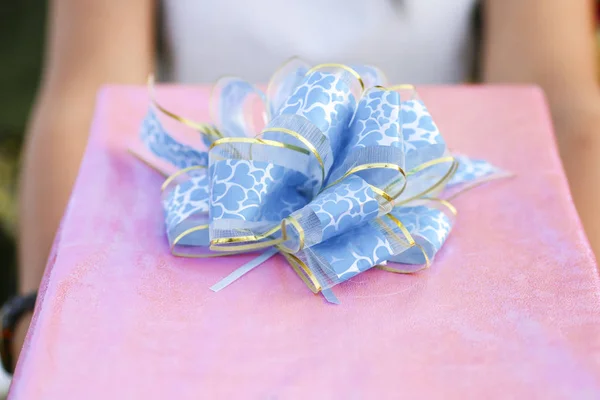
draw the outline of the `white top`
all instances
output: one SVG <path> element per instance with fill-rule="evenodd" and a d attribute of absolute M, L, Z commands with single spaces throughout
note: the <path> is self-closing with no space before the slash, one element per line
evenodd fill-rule
<path fill-rule="evenodd" d="M 186 83 L 209 83 L 223 75 L 235 75 L 256 83 L 265 83 L 278 66 L 292 56 L 299 56 L 312 63 L 359 63 L 376 65 L 385 72 L 391 83 L 452 83 L 467 80 L 471 64 L 471 19 L 475 0 L 209 0 L 163 0 L 165 34 L 171 79 Z"/>

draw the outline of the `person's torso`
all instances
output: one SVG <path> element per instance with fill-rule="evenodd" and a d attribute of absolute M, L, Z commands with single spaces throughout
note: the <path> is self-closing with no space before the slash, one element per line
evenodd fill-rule
<path fill-rule="evenodd" d="M 471 23 L 474 0 L 299 0 L 295 1 L 263 0 L 244 1 L 236 0 L 203 1 L 193 0 L 163 0 L 165 36 L 168 52 L 171 78 L 176 81 L 188 83 L 213 81 L 223 75 L 236 75 L 254 82 L 265 82 L 278 66 L 292 56 L 299 56 L 313 63 L 333 62 L 342 63 L 367 63 L 380 67 L 392 83 L 446 83 L 467 80 L 471 65 Z"/>

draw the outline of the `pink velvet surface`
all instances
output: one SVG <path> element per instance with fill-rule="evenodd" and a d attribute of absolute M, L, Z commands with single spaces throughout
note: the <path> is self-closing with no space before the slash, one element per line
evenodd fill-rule
<path fill-rule="evenodd" d="M 148 103 L 145 87 L 104 87 L 99 96 L 88 149 L 47 270 L 33 320 L 10 392 L 10 399 L 55 399 L 340 398 L 600 398 L 600 286 L 595 262 L 573 205 L 554 142 L 551 124 L 542 92 L 532 87 L 426 87 L 419 90 L 453 151 L 484 158 L 516 174 L 514 178 L 487 184 L 462 195 L 454 203 L 459 212 L 455 228 L 431 269 L 414 275 L 397 275 L 373 269 L 334 289 L 343 304 L 335 306 L 312 294 L 279 255 L 216 295 L 208 288 L 252 256 L 207 260 L 174 258 L 168 252 L 159 197 L 162 177 L 127 153 L 127 144 L 137 133 Z M 158 94 L 164 105 L 199 120 L 207 120 L 207 88 L 159 87 Z"/>

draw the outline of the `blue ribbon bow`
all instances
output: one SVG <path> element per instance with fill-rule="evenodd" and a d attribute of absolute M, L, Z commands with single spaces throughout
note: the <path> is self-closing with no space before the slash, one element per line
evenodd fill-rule
<path fill-rule="evenodd" d="M 192 257 L 206 257 L 228 255 L 268 248 L 267 252 L 214 287 L 217 291 L 277 252 L 282 253 L 314 293 L 323 292 L 328 300 L 336 302 L 330 288 L 375 266 L 392 272 L 413 272 L 428 266 L 450 233 L 456 211 L 449 201 L 440 197 L 443 191 L 460 190 L 506 174 L 484 161 L 451 155 L 429 112 L 410 84 L 386 88 L 382 73 L 374 67 L 324 64 L 312 68 L 301 60 L 291 59 L 274 75 L 265 93 L 250 83 L 237 78 L 223 78 L 216 83 L 211 96 L 212 125 L 195 123 L 169 112 L 153 101 L 141 128 L 141 138 L 151 152 L 172 164 L 179 170 L 162 185 L 167 235 L 174 254 Z M 200 132 L 210 150 L 202 151 L 177 142 L 163 127 L 157 116 L 157 111 L 176 119 Z M 260 130 L 255 107 L 261 105 L 265 126 Z M 403 264 L 394 268 L 390 263 Z"/>

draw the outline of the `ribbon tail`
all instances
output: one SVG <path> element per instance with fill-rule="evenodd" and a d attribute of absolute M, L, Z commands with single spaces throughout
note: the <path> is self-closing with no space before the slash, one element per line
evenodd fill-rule
<path fill-rule="evenodd" d="M 215 292 L 218 292 L 231 284 L 240 278 L 244 275 L 268 260 L 279 252 L 276 248 L 271 248 L 249 262 L 243 265 L 221 280 L 211 287 L 210 289 Z"/>
<path fill-rule="evenodd" d="M 339 299 L 337 298 L 331 289 L 325 289 L 321 291 L 321 292 L 326 301 L 332 304 L 334 304 L 339 305 L 340 303 Z"/>
<path fill-rule="evenodd" d="M 508 178 L 514 175 L 495 166 L 484 160 L 478 159 L 474 159 L 460 155 L 455 155 L 455 158 L 458 163 L 458 167 L 456 172 L 452 178 L 448 183 L 444 198 L 447 200 L 451 200 L 464 192 L 487 182 L 498 179 Z"/>

